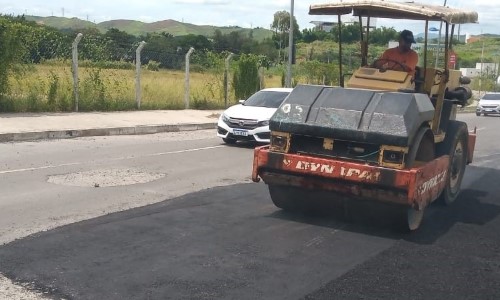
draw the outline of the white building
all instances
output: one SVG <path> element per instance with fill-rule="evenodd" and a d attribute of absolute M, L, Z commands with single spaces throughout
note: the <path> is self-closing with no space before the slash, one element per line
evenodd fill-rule
<path fill-rule="evenodd" d="M 460 68 L 460 70 L 462 74 L 462 76 L 466 76 L 470 78 L 478 77 L 479 76 L 481 71 L 480 69 L 472 68 Z"/>
<path fill-rule="evenodd" d="M 498 64 L 496 63 L 482 63 L 482 67 L 481 68 L 481 63 L 476 63 L 476 69 L 482 70 L 483 74 L 498 74 Z"/>
<path fill-rule="evenodd" d="M 482 67 L 480 63 L 476 63 L 476 68 L 460 68 L 460 70 L 463 76 L 468 76 L 466 77 L 472 78 L 480 76 L 481 72 L 486 75 L 497 74 L 499 74 L 498 67 L 500 66 L 496 63 L 482 63 Z M 498 80 L 496 81 L 500 80 L 500 75 Z"/>

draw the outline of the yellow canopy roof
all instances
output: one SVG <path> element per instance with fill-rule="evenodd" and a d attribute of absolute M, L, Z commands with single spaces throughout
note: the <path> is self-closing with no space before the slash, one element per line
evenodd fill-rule
<path fill-rule="evenodd" d="M 395 2 L 379 0 L 360 0 L 356 1 L 340 1 L 322 4 L 314 4 L 310 6 L 309 15 L 339 15 L 352 14 L 355 16 L 400 19 L 419 20 L 440 21 L 444 21 L 453 24 L 478 23 L 478 14 L 474 11 L 470 11 L 447 7 L 409 2 Z"/>

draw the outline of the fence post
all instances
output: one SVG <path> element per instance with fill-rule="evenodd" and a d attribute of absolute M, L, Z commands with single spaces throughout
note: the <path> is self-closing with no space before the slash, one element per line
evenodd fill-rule
<path fill-rule="evenodd" d="M 230 61 L 234 54 L 232 53 L 230 53 L 225 60 L 224 80 L 224 99 L 225 107 L 226 109 L 228 105 L 229 91 L 229 73 Z"/>
<path fill-rule="evenodd" d="M 259 67 L 258 71 L 259 79 L 259 89 L 263 89 L 265 86 L 265 80 L 264 67 Z"/>
<path fill-rule="evenodd" d="M 187 53 L 185 57 L 185 100 L 185 109 L 189 109 L 189 105 L 190 91 L 189 92 L 190 86 L 189 80 L 190 74 L 189 75 L 190 65 L 189 67 L 190 60 L 190 56 L 195 49 L 192 46 Z"/>
<path fill-rule="evenodd" d="M 73 76 L 74 86 L 75 108 L 75 112 L 78 112 L 79 99 L 78 86 L 78 45 L 83 36 L 83 34 L 82 33 L 78 33 L 75 39 L 72 44 L 72 66 Z"/>
<path fill-rule="evenodd" d="M 135 76 L 136 82 L 135 81 L 136 87 L 136 97 L 137 109 L 140 109 L 141 103 L 141 85 L 140 81 L 141 77 L 141 52 L 144 47 L 146 43 L 145 41 L 141 41 L 136 51 L 136 78 Z"/>

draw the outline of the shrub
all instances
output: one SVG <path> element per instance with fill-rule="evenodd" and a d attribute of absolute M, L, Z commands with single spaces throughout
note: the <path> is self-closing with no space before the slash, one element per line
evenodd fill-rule
<path fill-rule="evenodd" d="M 159 71 L 160 69 L 160 63 L 152 60 L 150 60 L 146 66 L 146 69 L 150 71 Z"/>
<path fill-rule="evenodd" d="M 258 68 L 259 57 L 254 55 L 248 54 L 242 54 L 239 59 L 237 64 L 237 68 L 234 74 L 233 85 L 235 92 L 236 99 L 246 99 L 253 94 L 259 89 L 260 83 Z"/>

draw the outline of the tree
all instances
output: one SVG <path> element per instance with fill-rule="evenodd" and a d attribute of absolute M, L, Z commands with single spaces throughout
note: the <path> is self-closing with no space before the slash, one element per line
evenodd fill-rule
<path fill-rule="evenodd" d="M 213 48 L 213 43 L 206 37 L 202 35 L 198 35 L 190 34 L 189 35 L 181 36 L 175 38 L 177 43 L 179 47 L 186 51 L 191 47 L 195 48 L 197 52 L 202 51 L 211 51 Z"/>
<path fill-rule="evenodd" d="M 97 28 L 87 28 L 79 31 L 84 35 L 78 47 L 79 54 L 79 58 L 83 60 L 100 61 L 109 61 L 113 59 L 113 55 L 109 46 L 112 42 L 105 37 Z M 76 33 L 73 36 L 73 40 L 76 35 Z"/>
<path fill-rule="evenodd" d="M 177 41 L 171 34 L 165 33 L 148 33 L 146 37 L 145 36 L 143 40 L 147 43 L 143 51 L 141 58 L 143 64 L 147 64 L 151 60 L 159 62 L 161 67 L 165 68 L 176 69 L 180 69 L 186 52 L 189 50 L 187 49 L 181 49 Z"/>
<path fill-rule="evenodd" d="M 253 39 L 252 35 L 247 35 L 243 30 L 232 31 L 228 34 L 224 34 L 217 28 L 213 37 L 214 47 L 215 51 L 219 52 L 228 51 L 236 54 L 245 53 L 255 53 L 255 49 L 257 48 L 259 43 Z"/>
<path fill-rule="evenodd" d="M 360 41 L 361 34 L 360 29 L 359 23 L 347 24 L 342 23 L 341 28 L 341 39 L 342 43 L 352 43 Z M 340 27 L 336 26 L 332 28 L 333 39 L 335 42 L 339 42 L 339 28 Z"/>
<path fill-rule="evenodd" d="M 317 40 L 321 41 L 328 40 L 332 40 L 332 33 L 321 30 L 313 29 L 304 29 L 302 32 L 301 37 L 303 42 L 307 43 L 311 43 Z"/>
<path fill-rule="evenodd" d="M 266 38 L 261 42 L 256 44 L 254 50 L 253 48 L 253 53 L 260 55 L 266 56 L 271 62 L 273 62 L 277 61 L 278 57 L 278 53 L 276 50 L 275 45 L 272 39 L 270 38 Z M 268 67 L 270 66 L 266 65 L 264 66 Z"/>
<path fill-rule="evenodd" d="M 26 53 L 26 49 L 23 44 L 23 39 L 17 37 L 22 36 L 20 32 L 28 31 L 28 28 L 22 24 L 5 18 L 0 18 L 0 96 L 5 95 L 9 88 L 8 83 L 8 78 L 11 73 L 15 72 L 15 66 L 22 62 L 23 57 Z"/>
<path fill-rule="evenodd" d="M 217 29 L 216 29 L 214 33 L 213 40 L 214 45 L 214 49 L 219 52 L 226 51 L 224 50 L 228 50 L 230 51 L 229 41 L 226 35 L 223 34 L 221 30 Z"/>
<path fill-rule="evenodd" d="M 290 13 L 286 11 L 279 11 L 274 14 L 273 23 L 272 21 L 271 28 L 274 32 L 273 35 L 273 39 L 276 45 L 279 50 L 286 48 L 289 44 L 290 20 Z M 293 19 L 294 43 L 301 38 L 301 33 L 296 19 L 294 15 Z"/>
<path fill-rule="evenodd" d="M 369 38 L 369 43 L 383 46 L 387 46 L 388 42 L 392 40 L 398 40 L 399 36 L 399 33 L 393 28 L 381 27 L 370 31 Z"/>
<path fill-rule="evenodd" d="M 122 60 L 129 61 L 133 60 L 135 50 L 133 46 L 139 41 L 135 36 L 119 30 L 115 28 L 111 28 L 104 34 L 104 38 L 108 41 L 108 49 L 110 52 L 112 60 Z"/>

